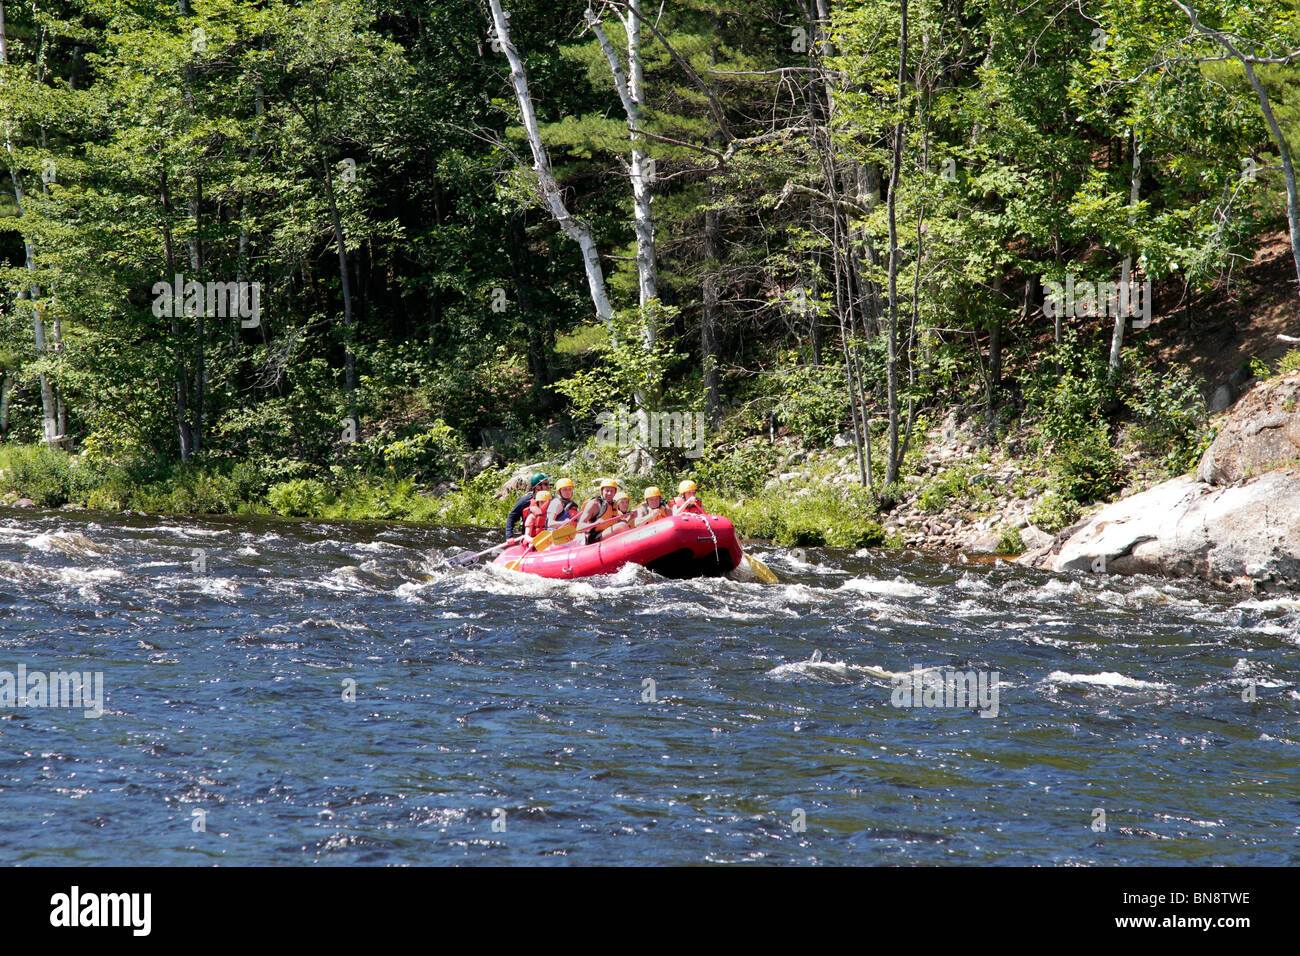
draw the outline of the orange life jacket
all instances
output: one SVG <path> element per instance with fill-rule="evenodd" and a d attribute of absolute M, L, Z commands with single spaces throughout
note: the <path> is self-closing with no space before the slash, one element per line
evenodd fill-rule
<path fill-rule="evenodd" d="M 673 514 L 689 513 L 698 514 L 703 514 L 704 510 L 697 496 L 693 495 L 680 495 L 672 500 L 671 505 Z M 688 506 L 687 502 L 691 502 Z"/>
<path fill-rule="evenodd" d="M 606 530 L 614 524 L 623 514 L 612 501 L 607 501 L 602 497 L 598 496 L 586 502 L 587 506 L 594 502 L 601 504 L 596 514 L 589 523 L 594 523 L 592 530 L 599 532 Z"/>

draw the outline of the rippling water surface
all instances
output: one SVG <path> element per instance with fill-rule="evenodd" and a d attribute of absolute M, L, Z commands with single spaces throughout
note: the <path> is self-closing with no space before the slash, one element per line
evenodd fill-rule
<path fill-rule="evenodd" d="M 486 566 L 439 571 L 443 557 L 494 543 L 484 531 L 240 519 L 204 520 L 42 513 L 0 518 L 0 671 L 102 671 L 105 715 L 31 706 L 0 709 L 0 863 L 293 864 L 567 863 L 1086 864 L 1295 864 L 1300 862 L 1300 599 L 1256 598 L 1168 580 L 1049 576 L 1004 564 L 952 564 L 913 553 L 756 550 L 782 578 L 775 587 L 729 580 L 667 581 L 633 566 L 612 577 L 555 583 Z M 998 713 L 892 705 L 893 675 L 920 666 L 998 675 Z"/>

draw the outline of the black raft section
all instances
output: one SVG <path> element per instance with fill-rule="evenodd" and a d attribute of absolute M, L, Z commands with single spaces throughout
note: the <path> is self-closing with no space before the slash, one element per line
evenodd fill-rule
<path fill-rule="evenodd" d="M 732 560 L 730 552 L 725 549 L 716 549 L 709 554 L 698 557 L 688 547 L 673 551 L 644 565 L 654 572 L 668 578 L 681 579 L 722 576 L 734 569 L 735 565 Z"/>

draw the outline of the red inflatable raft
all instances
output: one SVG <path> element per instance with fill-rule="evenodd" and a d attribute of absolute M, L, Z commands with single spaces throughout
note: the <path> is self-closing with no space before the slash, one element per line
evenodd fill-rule
<path fill-rule="evenodd" d="M 531 551 L 521 561 L 517 570 L 549 578 L 574 578 L 613 573 L 629 562 L 640 564 L 664 576 L 678 578 L 724 575 L 734 569 L 742 559 L 742 551 L 730 519 L 716 515 L 684 514 L 658 520 L 593 544 L 575 544 L 555 545 L 541 552 Z M 505 550 L 493 562 L 498 565 L 508 565 L 525 554 L 525 545 L 518 545 Z"/>

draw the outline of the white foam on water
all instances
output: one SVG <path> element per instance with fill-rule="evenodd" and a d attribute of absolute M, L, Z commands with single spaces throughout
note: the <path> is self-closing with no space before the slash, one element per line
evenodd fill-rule
<path fill-rule="evenodd" d="M 855 681 L 869 673 L 867 668 L 845 662 L 813 661 L 809 660 L 782 664 L 768 671 L 765 675 L 776 680 L 788 680 L 804 677 L 822 680 Z"/>
<path fill-rule="evenodd" d="M 1275 610 L 1300 610 L 1300 598 L 1288 597 L 1281 597 L 1269 599 L 1249 599 L 1233 605 L 1233 609 L 1243 609 L 1268 611 Z"/>
<path fill-rule="evenodd" d="M 864 594 L 883 595 L 894 597 L 921 597 L 930 593 L 929 589 L 909 582 L 899 576 L 892 580 L 868 578 L 852 578 L 841 585 L 839 589 L 853 591 Z"/>
<path fill-rule="evenodd" d="M 1058 648 L 1071 648 L 1075 646 L 1076 642 L 1030 633 L 1029 638 L 1030 642 L 1037 645 Z"/>
<path fill-rule="evenodd" d="M 823 601 L 827 595 L 825 589 L 818 588 L 796 583 L 783 585 L 777 599 L 789 603 L 813 603 Z"/>
<path fill-rule="evenodd" d="M 1078 581 L 1052 578 L 1040 586 L 1030 589 L 1029 596 L 1035 599 L 1046 600 L 1064 597 L 1078 597 L 1083 593 L 1083 589 Z"/>
<path fill-rule="evenodd" d="M 194 585 L 194 589 L 205 595 L 218 598 L 234 598 L 239 596 L 240 590 L 239 584 L 236 580 L 228 578 L 196 575 L 190 578 L 184 578 L 183 581 Z"/>
<path fill-rule="evenodd" d="M 404 601 L 413 603 L 420 600 L 420 596 L 426 591 L 430 589 L 435 582 L 429 581 L 425 582 L 406 582 L 398 586 L 393 592 L 395 596 Z"/>
<path fill-rule="evenodd" d="M 243 546 L 235 552 L 237 555 L 244 556 L 259 556 L 259 552 L 250 546 Z"/>
<path fill-rule="evenodd" d="M 81 533 L 64 531 L 37 533 L 24 542 L 28 547 L 41 552 L 56 552 L 74 555 L 92 555 L 101 553 L 106 550 Z"/>
<path fill-rule="evenodd" d="M 170 533 L 185 537 L 199 536 L 204 537 L 214 537 L 226 535 L 226 531 L 218 529 L 207 529 L 195 527 L 186 527 L 171 525 L 157 525 L 150 528 L 153 533 Z"/>
<path fill-rule="evenodd" d="M 755 552 L 755 556 L 765 563 L 772 564 L 782 568 L 798 571 L 812 571 L 822 573 L 844 575 L 848 573 L 840 569 L 808 561 L 792 551 L 781 551 L 783 552 L 765 553 Z"/>
<path fill-rule="evenodd" d="M 1062 671 L 1054 671 L 1046 677 L 1049 682 L 1057 683 L 1139 690 L 1146 689 L 1159 689 L 1168 688 L 1168 684 L 1157 682 L 1149 682 L 1131 678 L 1116 672 L 1104 672 L 1097 674 L 1072 674 Z"/>
<path fill-rule="evenodd" d="M 324 576 L 311 579 L 308 584 L 336 593 L 373 590 L 372 586 L 361 579 L 360 574 L 360 569 L 355 566 L 345 566 L 332 570 Z"/>
<path fill-rule="evenodd" d="M 0 578 L 16 582 L 29 582 L 43 584 L 59 584 L 79 586 L 121 579 L 125 575 L 119 568 L 95 568 L 71 567 L 49 568 L 6 561 L 0 561 Z"/>
<path fill-rule="evenodd" d="M 987 581 L 981 577 L 974 577 L 968 572 L 963 572 L 960 578 L 955 582 L 955 586 L 961 590 L 975 592 L 986 592 L 992 590 L 992 586 Z"/>

